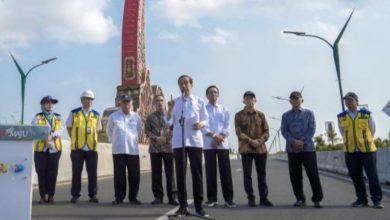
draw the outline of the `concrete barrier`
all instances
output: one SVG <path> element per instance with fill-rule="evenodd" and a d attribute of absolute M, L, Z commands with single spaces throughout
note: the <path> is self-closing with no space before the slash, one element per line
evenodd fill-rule
<path fill-rule="evenodd" d="M 107 176 L 113 175 L 112 146 L 112 145 L 108 143 L 98 143 L 98 177 Z M 70 153 L 70 141 L 63 140 L 63 147 L 59 165 L 59 168 L 57 182 L 64 182 L 71 181 L 72 177 L 72 171 Z M 146 171 L 151 169 L 150 159 L 148 151 L 148 145 L 140 145 L 140 167 L 141 171 Z M 38 183 L 36 173 L 34 168 L 33 177 L 33 184 L 35 185 Z M 82 176 L 83 180 L 87 178 L 86 168 L 84 167 Z"/>
<path fill-rule="evenodd" d="M 332 172 L 348 175 L 348 171 L 345 164 L 345 159 L 343 151 L 329 151 L 327 152 L 317 152 L 317 161 L 319 169 L 326 170 Z M 381 183 L 390 184 L 390 148 L 382 148 L 377 150 L 377 166 L 379 178 Z M 287 160 L 286 155 L 278 155 L 276 159 L 283 160 Z"/>

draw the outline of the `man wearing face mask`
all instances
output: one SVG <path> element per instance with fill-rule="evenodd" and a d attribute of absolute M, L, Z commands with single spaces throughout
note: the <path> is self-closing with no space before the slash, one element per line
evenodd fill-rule
<path fill-rule="evenodd" d="M 168 103 L 169 108 L 167 115 L 167 119 L 170 125 L 173 126 L 173 132 L 172 145 L 174 152 L 174 156 L 176 168 L 176 175 L 178 191 L 178 197 L 180 206 L 176 213 L 179 215 L 186 215 L 189 213 L 188 209 L 186 185 L 186 174 L 187 154 L 190 161 L 192 178 L 194 202 L 196 214 L 205 217 L 209 216 L 202 207 L 203 195 L 202 155 L 203 143 L 203 139 L 201 129 L 206 128 L 208 124 L 208 116 L 204 100 L 191 94 L 192 93 L 193 81 L 191 77 L 187 75 L 183 75 L 178 78 L 178 85 L 183 95 Z M 184 131 L 184 135 L 183 136 L 182 127 Z"/>
<path fill-rule="evenodd" d="M 306 206 L 306 200 L 303 189 L 302 165 L 305 169 L 313 192 L 312 200 L 315 208 L 322 208 L 321 201 L 323 198 L 323 194 L 318 172 L 316 154 L 313 139 L 316 126 L 313 112 L 307 109 L 302 108 L 301 106 L 303 102 L 302 94 L 297 91 L 293 91 L 290 95 L 290 104 L 292 105 L 292 109 L 283 114 L 282 119 L 281 131 L 283 136 L 286 140 L 286 151 L 288 154 L 289 174 L 294 193 L 297 200 L 294 204 L 295 207 Z"/>
<path fill-rule="evenodd" d="M 72 203 L 77 203 L 80 196 L 81 186 L 81 178 L 84 162 L 85 161 L 88 178 L 88 187 L 89 203 L 98 203 L 99 201 L 97 197 L 97 168 L 98 158 L 97 149 L 98 131 L 101 130 L 100 114 L 95 110 L 91 108 L 95 97 L 93 92 L 91 90 L 87 90 L 82 93 L 80 98 L 81 100 L 82 106 L 71 111 L 66 122 L 67 129 L 71 140 L 71 150 L 72 172 L 72 180 L 71 193 L 72 197 L 70 201 Z"/>
<path fill-rule="evenodd" d="M 34 141 L 34 156 L 35 168 L 38 178 L 39 192 L 41 197 L 39 203 L 54 203 L 54 197 L 58 171 L 59 161 L 61 154 L 62 146 L 61 137 L 64 127 L 61 119 L 61 115 L 57 113 L 54 113 L 54 105 L 59 101 L 49 96 L 44 96 L 40 103 L 42 112 L 37 114 L 32 121 L 32 125 L 45 126 L 49 129 L 49 135 L 47 140 L 40 140 Z"/>
<path fill-rule="evenodd" d="M 123 95 L 121 98 L 121 108 L 117 111 L 111 114 L 108 120 L 107 129 L 108 135 L 112 142 L 112 148 L 114 168 L 114 177 L 115 199 L 112 203 L 113 205 L 121 204 L 126 196 L 126 169 L 127 167 L 129 190 L 129 196 L 128 196 L 130 204 L 139 205 L 142 203 L 137 199 L 140 181 L 140 170 L 139 147 L 139 140 L 141 135 L 142 123 L 140 116 L 136 112 L 132 111 L 132 101 L 131 97 L 127 95 Z"/>

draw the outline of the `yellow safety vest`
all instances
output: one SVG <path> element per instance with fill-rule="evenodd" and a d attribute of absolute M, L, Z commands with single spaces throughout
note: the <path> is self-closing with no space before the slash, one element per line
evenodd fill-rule
<path fill-rule="evenodd" d="M 83 149 L 86 144 L 90 150 L 96 151 L 97 141 L 98 140 L 97 133 L 98 124 L 100 115 L 97 111 L 93 110 L 90 111 L 87 117 L 85 115 L 81 107 L 76 109 L 72 110 L 72 116 L 71 139 L 71 150 L 78 150 Z"/>
<path fill-rule="evenodd" d="M 61 130 L 61 126 L 62 127 L 60 115 L 56 113 L 55 112 L 52 121 L 51 128 L 50 132 L 52 133 Z M 35 123 L 39 126 L 47 126 L 48 122 L 48 120 L 46 118 L 44 113 L 38 113 L 36 116 L 37 122 Z M 43 140 L 36 140 L 38 141 L 34 141 L 34 151 L 39 152 L 43 152 L 43 151 L 45 147 L 45 141 Z M 54 145 L 57 151 L 60 152 L 62 149 L 62 142 L 60 137 L 55 137 L 54 140 Z"/>
<path fill-rule="evenodd" d="M 352 153 L 357 151 L 366 153 L 367 152 L 375 152 L 377 149 L 374 142 L 373 136 L 370 129 L 369 122 L 371 112 L 364 109 L 358 111 L 356 116 L 353 120 L 347 111 L 339 114 L 338 117 L 339 123 L 343 131 L 343 136 L 344 144 L 346 149 L 345 149 L 348 153 Z"/>

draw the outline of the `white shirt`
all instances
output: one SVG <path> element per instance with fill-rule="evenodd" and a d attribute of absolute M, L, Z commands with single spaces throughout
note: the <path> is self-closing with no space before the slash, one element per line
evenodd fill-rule
<path fill-rule="evenodd" d="M 70 128 L 71 126 L 72 128 L 73 118 L 73 114 L 71 111 L 68 117 L 66 122 L 66 126 Z M 100 118 L 99 116 L 97 123 L 97 131 L 102 130 L 102 126 L 101 123 Z M 87 110 L 86 111 L 83 107 L 82 110 L 86 118 L 87 118 L 89 114 L 92 110 L 93 109 Z M 83 148 L 83 151 L 89 151 L 88 145 L 86 143 Z"/>
<path fill-rule="evenodd" d="M 210 103 L 206 105 L 206 109 L 208 113 L 209 117 L 208 126 L 205 130 L 204 128 L 203 136 L 204 142 L 204 150 L 213 149 L 229 149 L 227 137 L 229 136 L 230 130 L 230 125 L 229 120 L 230 118 L 229 113 L 227 109 L 221 105 L 217 104 L 214 106 Z M 206 134 L 210 132 L 211 132 L 215 134 L 215 135 L 222 134 L 226 137 L 224 141 L 216 148 L 212 147 L 212 140 L 214 139 Z"/>
<path fill-rule="evenodd" d="M 204 143 L 203 142 L 203 136 L 201 130 L 194 130 L 192 125 L 198 122 L 204 124 L 207 128 L 208 120 L 208 114 L 206 109 L 204 100 L 198 97 L 191 95 L 191 96 L 184 98 L 184 106 L 183 103 L 183 97 L 178 97 L 174 100 L 175 104 L 173 109 L 172 116 L 168 123 L 171 127 L 173 124 L 172 148 L 182 148 L 182 129 L 180 125 L 179 120 L 182 114 L 182 107 L 184 107 L 184 118 L 185 116 L 184 125 L 184 145 L 188 147 L 195 147 L 202 148 Z"/>
<path fill-rule="evenodd" d="M 140 117 L 137 113 L 131 111 L 129 114 L 125 115 L 121 109 L 109 115 L 107 128 L 107 132 L 112 142 L 112 154 L 120 154 L 139 155 L 139 140 L 141 135 L 142 129 L 142 121 Z"/>
<path fill-rule="evenodd" d="M 61 117 L 57 116 L 53 116 L 53 120 L 56 118 L 60 118 L 61 122 L 61 127 L 58 131 L 51 133 L 52 130 L 52 125 L 45 117 L 46 122 L 46 126 L 49 131 L 49 135 L 50 137 L 50 133 L 51 134 L 52 140 L 49 142 L 53 145 L 51 146 L 55 146 L 54 139 L 54 138 L 59 137 L 61 136 L 64 130 L 64 126 Z M 43 152 L 47 152 L 45 151 L 49 150 L 49 153 L 54 153 L 58 152 L 56 148 L 54 147 L 51 149 L 50 149 L 45 145 Z M 31 123 L 33 125 L 37 125 L 37 115 L 35 115 Z"/>

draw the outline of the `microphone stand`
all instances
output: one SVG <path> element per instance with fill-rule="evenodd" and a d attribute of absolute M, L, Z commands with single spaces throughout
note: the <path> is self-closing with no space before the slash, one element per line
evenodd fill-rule
<path fill-rule="evenodd" d="M 185 118 L 184 114 L 185 108 L 185 93 L 183 89 L 182 94 L 182 98 L 181 115 L 179 120 L 179 124 L 181 127 L 182 148 L 182 173 L 185 174 L 186 172 L 186 165 L 187 157 L 185 147 L 185 139 L 184 137 L 185 131 L 184 127 L 185 123 Z M 197 215 L 190 212 L 187 206 L 181 213 L 177 213 L 168 215 L 168 219 L 173 217 L 177 217 L 180 220 L 184 220 L 186 216 L 196 217 L 197 218 L 209 220 L 216 220 L 216 219 L 204 216 Z M 186 175 L 179 177 L 176 175 L 177 178 L 183 178 L 183 183 L 185 183 Z"/>

